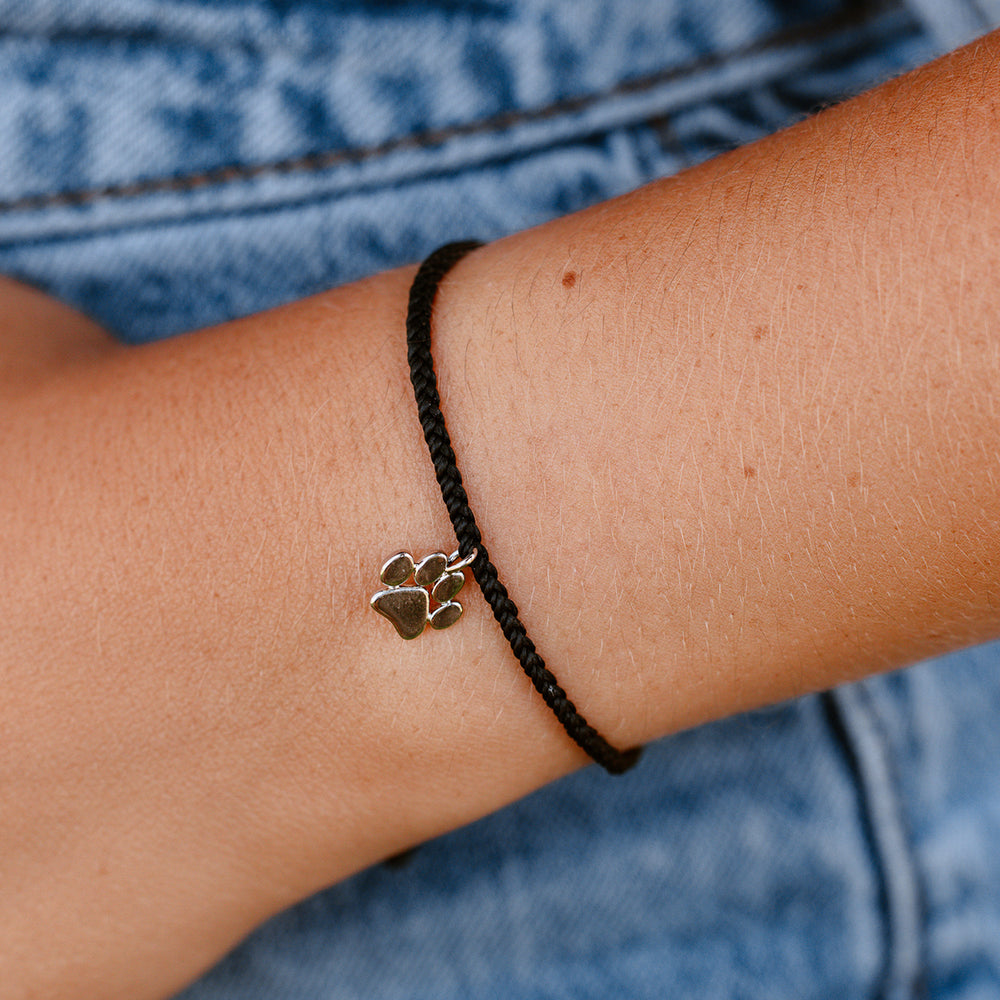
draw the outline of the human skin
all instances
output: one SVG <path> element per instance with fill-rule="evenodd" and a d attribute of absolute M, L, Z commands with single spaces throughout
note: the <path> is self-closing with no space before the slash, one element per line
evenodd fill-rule
<path fill-rule="evenodd" d="M 470 578 L 457 626 L 404 643 L 367 605 L 391 552 L 451 551 L 454 539 L 417 420 L 405 359 L 404 315 L 412 268 L 402 268 L 280 309 L 142 348 L 123 348 L 75 313 L 13 283 L 2 286 L 0 374 L 0 684 L 0 981 L 11 998 L 161 998 L 177 991 L 268 915 L 378 860 L 478 817 L 587 762 L 533 692 Z M 761 142 L 626 196 L 475 251 L 444 281 L 435 314 L 433 347 L 446 419 L 483 537 L 537 647 L 589 721 L 619 747 L 1000 636 L 997 408 L 1000 224 L 997 34 Z"/>

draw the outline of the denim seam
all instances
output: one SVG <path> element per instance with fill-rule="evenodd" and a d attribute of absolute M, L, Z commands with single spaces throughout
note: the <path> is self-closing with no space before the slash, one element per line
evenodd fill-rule
<path fill-rule="evenodd" d="M 886 723 L 872 690 L 872 684 L 878 682 L 876 678 L 858 685 L 858 692 L 866 705 L 872 728 L 877 737 L 883 753 L 889 787 L 893 796 L 893 811 L 907 852 L 914 892 L 917 956 L 913 989 L 914 996 L 921 1000 L 928 995 L 927 972 L 929 965 L 929 906 L 927 889 L 921 876 L 915 845 L 916 840 L 912 821 L 906 808 L 902 777 L 897 756 L 894 752 Z"/>
<path fill-rule="evenodd" d="M 255 164 L 230 164 L 187 174 L 147 178 L 122 183 L 18 197 L 0 202 L 0 212 L 16 212 L 85 205 L 97 201 L 124 200 L 157 193 L 180 192 L 273 176 L 315 173 L 338 166 L 363 163 L 405 150 L 434 148 L 452 139 L 508 130 L 522 124 L 530 124 L 582 111 L 618 97 L 641 93 L 667 83 L 677 82 L 733 59 L 746 58 L 755 54 L 877 22 L 882 15 L 900 9 L 899 0 L 880 0 L 874 4 L 860 5 L 831 17 L 792 29 L 775 32 L 746 46 L 691 61 L 683 66 L 664 70 L 633 80 L 623 81 L 606 90 L 554 102 L 539 109 L 508 111 L 474 121 L 412 133 L 372 145 L 349 149 L 316 151 L 298 156 Z"/>
<path fill-rule="evenodd" d="M 927 944 L 926 895 L 918 873 L 911 829 L 902 802 L 900 777 L 891 752 L 890 741 L 864 681 L 825 693 L 822 697 L 830 731 L 842 749 L 848 769 L 855 782 L 861 821 L 876 870 L 884 928 L 883 965 L 872 1000 L 922 1000 L 926 995 Z"/>
<path fill-rule="evenodd" d="M 332 196 L 327 191 L 311 192 L 266 204 L 242 205 L 234 209 L 214 207 L 185 212 L 183 216 L 154 219 L 145 218 L 105 224 L 100 228 L 83 231 L 69 231 L 23 236 L 7 241 L 0 234 L 0 252 L 9 248 L 20 248 L 91 239 L 133 231 L 154 232 L 227 217 L 254 218 L 328 203 L 332 197 L 339 197 L 369 194 L 374 191 L 397 189 L 410 184 L 456 177 L 468 171 L 471 166 L 464 164 L 423 171 L 419 175 L 389 182 L 381 181 L 356 184 L 349 192 Z M 522 158 L 523 154 L 501 156 L 487 162 L 493 164 L 503 164 Z M 607 131 L 615 134 L 631 131 L 623 127 Z M 477 169 L 484 164 L 478 160 L 473 166 Z M 571 143 L 561 143 L 550 148 L 554 149 Z"/>
<path fill-rule="evenodd" d="M 877 885 L 878 899 L 877 903 L 882 933 L 882 962 L 877 989 L 871 1000 L 884 1000 L 885 984 L 889 963 L 888 954 L 892 946 L 891 937 L 887 877 L 878 844 L 878 836 L 865 791 L 865 775 L 859 753 L 851 737 L 844 707 L 833 690 L 820 694 L 826 725 L 843 758 L 854 791 L 862 837 L 871 856 Z"/>

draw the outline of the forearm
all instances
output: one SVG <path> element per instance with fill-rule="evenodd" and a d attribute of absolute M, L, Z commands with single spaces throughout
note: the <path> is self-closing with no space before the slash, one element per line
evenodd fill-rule
<path fill-rule="evenodd" d="M 441 288 L 433 343 L 445 413 L 468 490 L 488 546 L 539 650 L 589 720 L 620 746 L 996 635 L 995 342 L 998 185 L 994 39 L 793 129 L 628 197 L 492 245 L 464 260 Z M 473 585 L 464 590 L 465 617 L 456 627 L 406 644 L 366 606 L 383 559 L 397 549 L 449 549 L 452 535 L 415 414 L 402 332 L 409 272 L 402 270 L 261 316 L 68 371 L 2 407 L 3 522 L 0 754 L 0 939 L 15 944 L 0 956 L 4 979 L 49 996 L 157 996 L 174 989 L 266 914 L 381 857 L 474 818 L 585 762 L 532 691 Z"/>
<path fill-rule="evenodd" d="M 474 510 L 498 496 L 527 498 L 490 509 L 491 550 L 526 598 L 525 620 L 578 701 L 622 745 L 752 706 L 813 690 L 997 636 L 998 420 L 996 403 L 1000 181 L 994 36 L 782 134 L 615 201 L 488 248 L 462 264 L 438 311 L 438 351 L 456 450 L 472 478 Z"/>

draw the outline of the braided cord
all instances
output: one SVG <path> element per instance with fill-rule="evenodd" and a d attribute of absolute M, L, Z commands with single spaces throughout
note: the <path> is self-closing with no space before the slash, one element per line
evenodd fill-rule
<path fill-rule="evenodd" d="M 524 671 L 571 738 L 610 773 L 619 774 L 633 766 L 639 757 L 640 747 L 621 752 L 613 747 L 584 719 L 536 650 L 520 620 L 518 608 L 499 579 L 497 571 L 490 559 L 469 504 L 442 412 L 431 350 L 431 322 L 434 302 L 441 281 L 462 258 L 483 244 L 477 241 L 449 243 L 435 251 L 421 265 L 411 287 L 407 320 L 408 361 L 420 420 L 444 500 L 456 534 L 460 556 L 467 559 L 475 552 L 471 567 L 474 576 Z"/>

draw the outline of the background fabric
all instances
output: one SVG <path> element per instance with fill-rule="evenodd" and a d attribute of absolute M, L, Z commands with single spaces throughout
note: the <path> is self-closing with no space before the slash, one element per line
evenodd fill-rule
<path fill-rule="evenodd" d="M 780 128 L 821 107 L 934 57 L 1000 23 L 1000 0 L 338 0 L 0 0 L 0 269 L 79 306 L 130 342 L 148 341 L 258 310 L 421 257 L 451 238 L 491 239 L 618 194 Z M 849 687 L 702 727 L 653 745 L 634 773 L 612 780 L 592 766 L 480 822 L 423 846 L 403 866 L 377 866 L 273 919 L 183 995 L 183 1000 L 396 998 L 445 1000 L 694 996 L 991 999 L 1000 993 L 1000 646 L 986 646 Z"/>

